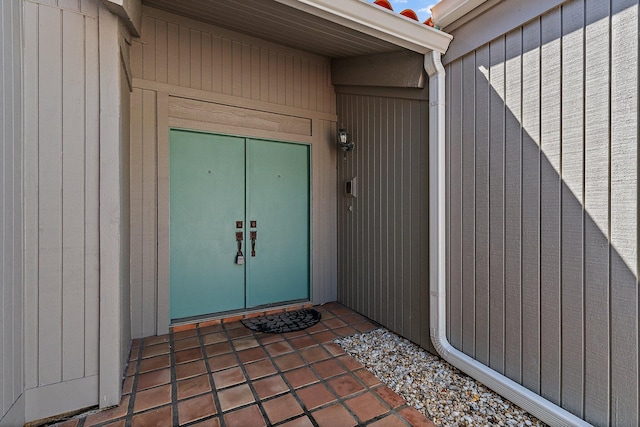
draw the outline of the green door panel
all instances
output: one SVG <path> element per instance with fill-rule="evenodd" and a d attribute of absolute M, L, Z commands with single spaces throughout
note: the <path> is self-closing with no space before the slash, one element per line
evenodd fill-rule
<path fill-rule="evenodd" d="M 245 275 L 244 266 L 234 264 L 237 248 L 235 238 L 235 221 L 244 219 L 245 178 L 244 174 L 245 160 L 245 139 L 178 130 L 170 130 L 170 316 L 175 319 L 243 308 L 245 304 Z"/>
<path fill-rule="evenodd" d="M 247 255 L 247 307 L 252 307 L 280 302 L 309 298 L 309 206 L 309 146 L 247 139 L 247 221 L 257 221 L 256 257 Z"/>
<path fill-rule="evenodd" d="M 258 140 L 180 130 L 170 130 L 170 315 L 173 320 L 309 298 L 310 246 L 310 203 L 309 146 Z M 237 230 L 244 233 L 243 250 L 246 264 L 240 266 L 235 263 L 237 244 L 235 237 Z M 251 256 L 250 231 L 257 231 L 255 256 Z M 236 229 L 236 221 L 243 221 L 243 229 Z M 256 228 L 250 227 L 250 221 L 257 221 Z"/>

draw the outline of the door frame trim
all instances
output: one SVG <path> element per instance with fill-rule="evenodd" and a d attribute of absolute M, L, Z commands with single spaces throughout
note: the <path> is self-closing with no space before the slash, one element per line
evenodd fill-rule
<path fill-rule="evenodd" d="M 170 240 L 170 191 L 169 158 L 170 130 L 178 130 L 219 135 L 300 145 L 309 146 L 309 163 L 308 167 L 309 179 L 308 195 L 309 199 L 309 270 L 308 274 L 309 292 L 308 302 L 313 302 L 313 158 L 313 145 L 309 142 L 296 140 L 292 134 L 290 139 L 275 138 L 268 136 L 263 136 L 235 134 L 214 130 L 217 126 L 213 124 L 207 124 L 207 130 L 178 126 L 172 123 L 168 115 L 169 103 L 169 94 L 158 93 L 158 117 L 157 126 L 158 136 L 157 160 L 158 168 L 157 172 L 158 210 L 157 232 L 158 240 L 157 257 L 158 261 L 157 282 L 157 335 L 167 334 L 172 325 L 170 314 Z M 251 309 L 244 309 L 237 313 L 251 312 Z M 291 302 L 284 302 L 281 307 L 289 306 Z M 211 317 L 215 317 L 215 313 L 211 313 Z M 273 309 L 280 308 L 277 304 Z"/>

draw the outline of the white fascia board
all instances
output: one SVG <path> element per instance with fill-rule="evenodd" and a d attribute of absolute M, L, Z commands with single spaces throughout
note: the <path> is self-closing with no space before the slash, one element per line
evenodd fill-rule
<path fill-rule="evenodd" d="M 435 25 L 441 28 L 443 28 L 460 18 L 464 16 L 487 1 L 488 0 L 442 0 L 431 8 L 432 16 Z"/>
<path fill-rule="evenodd" d="M 453 37 L 443 32 L 384 8 L 376 6 L 364 0 L 274 0 L 280 3 L 339 24 L 404 48 L 423 54 L 433 51 L 445 53 Z"/>

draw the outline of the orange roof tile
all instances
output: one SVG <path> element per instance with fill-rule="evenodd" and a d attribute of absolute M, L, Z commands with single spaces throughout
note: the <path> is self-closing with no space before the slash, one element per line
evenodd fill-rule
<path fill-rule="evenodd" d="M 388 0 L 375 0 L 374 3 L 375 4 L 379 6 L 383 7 L 392 11 L 394 11 L 393 10 L 392 6 Z"/>
<path fill-rule="evenodd" d="M 418 21 L 418 17 L 416 13 L 411 9 L 406 9 L 402 11 L 401 10 L 400 14 L 411 19 Z"/>
<path fill-rule="evenodd" d="M 403 9 L 399 14 L 411 19 L 419 22 L 418 16 L 417 16 L 416 12 L 411 9 Z M 391 4 L 388 0 L 376 0 L 372 3 L 377 6 L 388 9 L 388 10 L 393 11 L 393 8 Z M 422 23 L 433 28 L 435 26 L 431 17 L 430 17 Z"/>

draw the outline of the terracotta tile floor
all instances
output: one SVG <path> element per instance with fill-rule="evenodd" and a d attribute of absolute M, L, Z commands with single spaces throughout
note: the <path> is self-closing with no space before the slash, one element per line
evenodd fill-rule
<path fill-rule="evenodd" d="M 337 303 L 330 303 L 315 308 L 323 315 L 321 322 L 306 330 L 282 334 L 257 333 L 245 328 L 238 320 L 172 332 L 167 335 L 133 341 L 120 406 L 104 411 L 58 423 L 57 427 L 107 426 L 111 427 L 174 426 L 223 427 L 284 426 L 288 427 L 307 426 L 433 426 L 433 424 L 370 373 L 332 341 L 336 336 L 345 336 L 378 328 L 376 324 Z"/>

